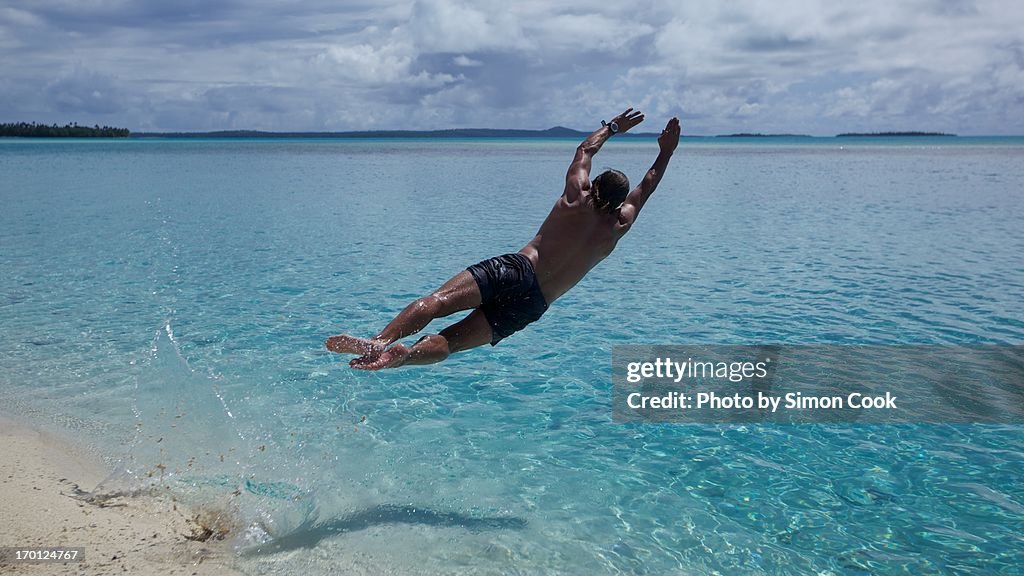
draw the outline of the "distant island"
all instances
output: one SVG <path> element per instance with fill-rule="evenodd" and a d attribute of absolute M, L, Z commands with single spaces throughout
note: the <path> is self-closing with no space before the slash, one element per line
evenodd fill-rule
<path fill-rule="evenodd" d="M 79 126 L 76 122 L 63 126 L 21 122 L 19 123 L 0 123 L 0 137 L 74 138 L 91 138 L 95 137 L 114 138 L 128 137 L 130 133 L 129 129 L 95 125 L 95 127 Z"/>
<path fill-rule="evenodd" d="M 314 132 L 310 131 L 278 132 L 251 130 L 231 130 L 200 132 L 132 132 L 128 129 L 97 125 L 90 127 L 72 123 L 62 126 L 23 122 L 13 123 L 0 123 L 0 137 L 79 138 L 177 138 L 274 139 L 278 138 L 301 139 L 511 139 L 528 139 L 548 138 L 557 139 L 583 139 L 590 133 L 559 126 L 544 130 L 470 128 L 435 130 L 381 130 Z M 835 138 L 864 137 L 955 137 L 956 134 L 916 131 L 887 131 L 883 132 L 860 133 L 852 132 L 837 134 Z M 715 138 L 784 139 L 791 138 L 814 138 L 805 134 L 773 133 L 742 133 L 716 135 Z M 617 139 L 651 139 L 659 137 L 657 132 L 631 133 L 616 135 Z"/>
<path fill-rule="evenodd" d="M 811 135 L 801 134 L 777 134 L 771 133 L 767 134 L 759 133 L 733 133 L 735 134 L 716 135 L 715 138 L 811 138 Z"/>
<path fill-rule="evenodd" d="M 938 132 L 902 131 L 900 132 L 884 132 L 862 133 L 842 133 L 835 136 L 840 138 L 847 137 L 955 137 L 957 134 L 942 133 Z"/>
<path fill-rule="evenodd" d="M 303 138 L 341 139 L 424 138 L 434 139 L 443 138 L 560 138 L 583 139 L 590 133 L 557 126 L 544 130 L 492 129 L 455 129 L 419 131 L 407 130 L 342 131 L 336 132 L 276 132 L 244 130 L 201 132 L 149 132 L 133 133 L 132 138 Z M 628 133 L 616 136 L 616 138 L 656 138 L 659 134 L 651 133 Z"/>

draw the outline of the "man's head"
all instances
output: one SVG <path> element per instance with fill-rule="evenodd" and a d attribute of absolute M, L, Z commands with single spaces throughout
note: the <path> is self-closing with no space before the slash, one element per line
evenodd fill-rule
<path fill-rule="evenodd" d="M 591 192 L 597 209 L 607 212 L 613 212 L 618 209 L 625 199 L 629 192 L 629 181 L 625 174 L 618 170 L 610 169 L 600 174 L 592 181 Z"/>

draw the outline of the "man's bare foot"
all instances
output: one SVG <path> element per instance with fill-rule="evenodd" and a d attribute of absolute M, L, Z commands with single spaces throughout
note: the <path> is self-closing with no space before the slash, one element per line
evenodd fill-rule
<path fill-rule="evenodd" d="M 343 333 L 342 335 L 332 336 L 325 341 L 325 345 L 328 350 L 338 353 L 357 354 L 361 356 L 376 356 L 383 352 L 387 347 L 387 343 L 378 341 L 372 339 L 358 338 Z"/>
<path fill-rule="evenodd" d="M 361 357 L 350 361 L 350 367 L 362 370 L 378 370 L 388 368 L 395 368 L 403 365 L 411 353 L 411 349 L 403 344 L 397 342 L 379 354 L 373 355 L 365 355 Z"/>

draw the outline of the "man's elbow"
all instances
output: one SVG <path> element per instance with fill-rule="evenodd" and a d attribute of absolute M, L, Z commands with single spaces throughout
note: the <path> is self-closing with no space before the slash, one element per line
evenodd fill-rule
<path fill-rule="evenodd" d="M 599 148 L 598 146 L 588 141 L 584 141 L 577 147 L 576 156 L 578 158 L 586 157 L 590 157 L 594 156 Z"/>

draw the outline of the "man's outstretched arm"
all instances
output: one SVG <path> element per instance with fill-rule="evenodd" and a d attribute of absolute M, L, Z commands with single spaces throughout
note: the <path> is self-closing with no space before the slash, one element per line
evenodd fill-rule
<path fill-rule="evenodd" d="M 582 190 L 588 190 L 590 186 L 589 176 L 593 157 L 600 149 L 603 144 L 612 136 L 611 123 L 615 123 L 618 128 L 618 133 L 624 133 L 644 120 L 643 113 L 630 108 L 616 117 L 607 125 L 603 126 L 589 135 L 578 147 L 574 158 L 567 172 L 565 191 L 566 201 L 573 202 L 579 200 Z"/>
<path fill-rule="evenodd" d="M 678 144 L 680 133 L 680 126 L 678 118 L 673 117 L 667 124 L 658 139 L 660 151 L 657 158 L 638 186 L 628 194 L 621 209 L 619 222 L 620 226 L 628 227 L 634 222 L 640 210 L 657 187 L 666 171 L 670 160 Z"/>

